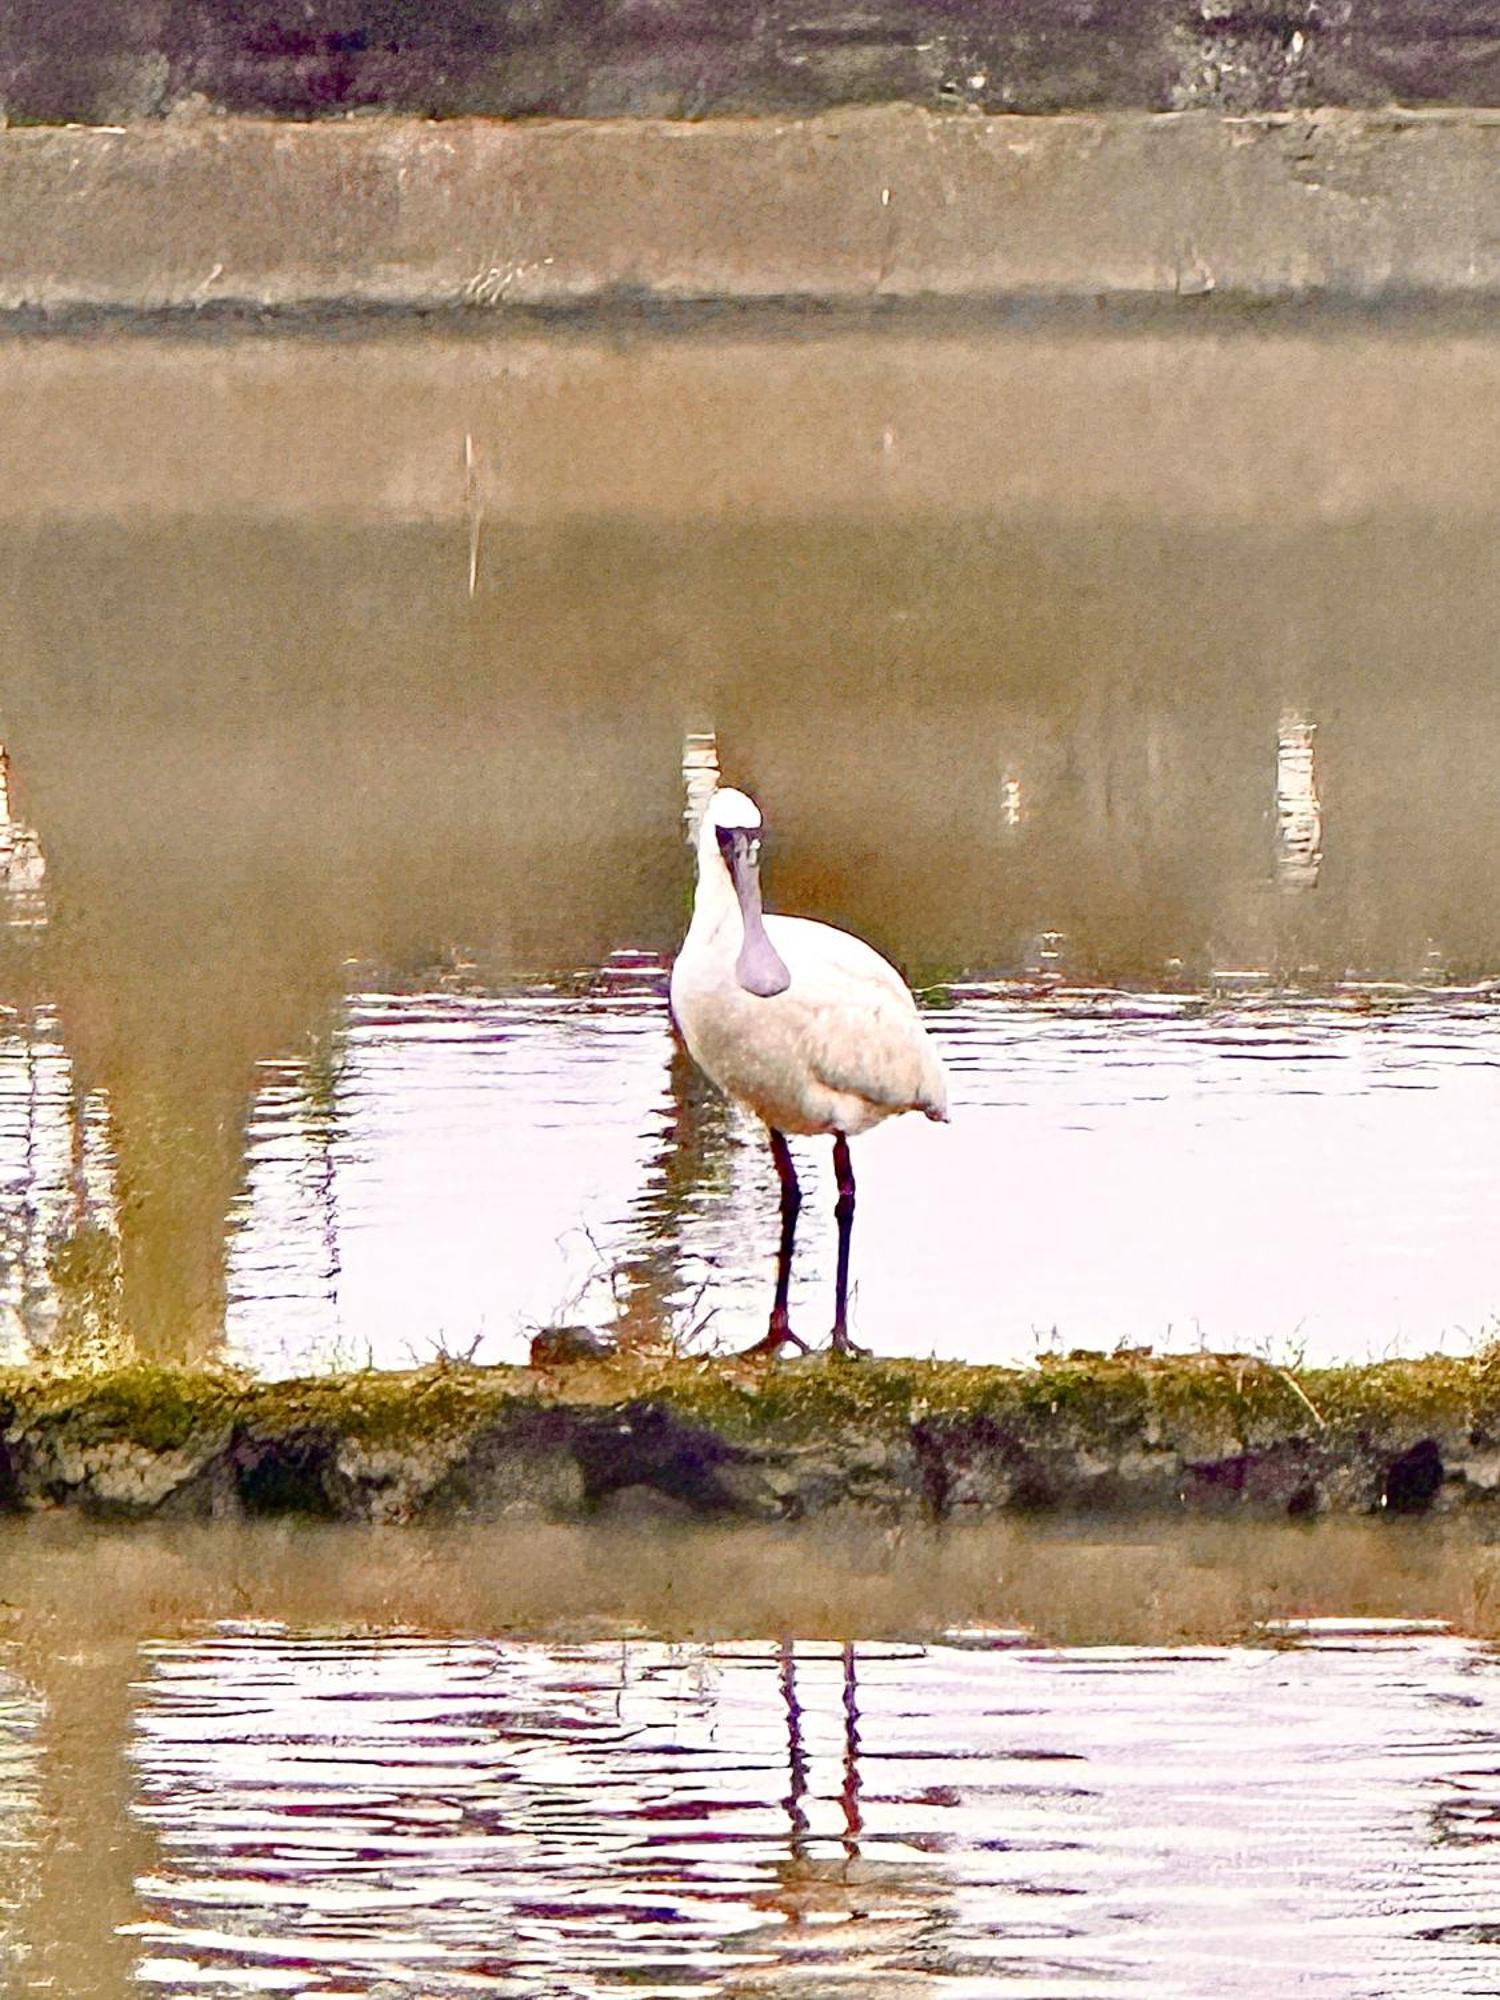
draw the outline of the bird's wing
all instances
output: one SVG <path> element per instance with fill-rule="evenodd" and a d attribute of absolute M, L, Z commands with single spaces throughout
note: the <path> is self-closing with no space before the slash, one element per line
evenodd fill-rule
<path fill-rule="evenodd" d="M 813 1074 L 828 1088 L 895 1111 L 945 1102 L 940 1065 L 924 1031 L 913 997 L 899 973 L 872 948 L 848 934 L 810 920 L 768 917 L 767 930 L 793 977 L 789 995 L 803 1015 L 802 1049 Z"/>
<path fill-rule="evenodd" d="M 897 969 L 864 941 L 847 932 L 811 919 L 773 915 L 765 917 L 766 931 L 790 970 L 794 983 L 803 982 L 809 991 L 845 992 L 851 1000 L 863 999 L 866 1004 L 875 1004 L 879 995 L 915 1017 L 917 1009 L 909 988 Z"/>
<path fill-rule="evenodd" d="M 895 1112 L 925 1105 L 931 1095 L 928 1078 L 933 1059 L 920 1023 L 914 1015 L 884 1004 L 874 1009 L 826 1001 L 816 1007 L 806 1040 L 807 1058 L 814 1075 L 828 1088 Z"/>

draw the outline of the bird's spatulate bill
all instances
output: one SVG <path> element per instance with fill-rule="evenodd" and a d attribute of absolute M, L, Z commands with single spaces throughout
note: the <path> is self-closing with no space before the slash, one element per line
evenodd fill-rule
<path fill-rule="evenodd" d="M 752 935 L 747 925 L 745 942 L 736 963 L 737 978 L 744 989 L 757 997 L 769 998 L 786 991 L 790 984 L 790 976 L 784 963 L 776 952 L 763 928 L 759 929 L 758 936 Z"/>
<path fill-rule="evenodd" d="M 769 998 L 786 991 L 791 983 L 789 970 L 775 949 L 766 930 L 763 919 L 758 869 L 749 836 L 738 832 L 729 844 L 728 861 L 742 916 L 744 937 L 735 968 L 739 986 L 756 997 Z"/>

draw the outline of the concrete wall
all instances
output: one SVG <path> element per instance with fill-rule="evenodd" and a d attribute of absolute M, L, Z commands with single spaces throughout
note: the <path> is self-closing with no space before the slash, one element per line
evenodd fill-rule
<path fill-rule="evenodd" d="M 894 101 L 1033 113 L 1082 108 L 1269 109 L 1316 105 L 1500 103 L 1500 4 L 1495 0 L 1268 0 L 861 0 L 531 0 L 10 0 L 0 12 L 0 105 L 14 122 L 121 122 L 164 115 L 191 101 L 233 111 L 312 119 L 372 107 L 424 115 L 699 117 Z"/>
<path fill-rule="evenodd" d="M 115 308 L 564 306 L 609 299 L 867 301 L 1227 294 L 1248 299 L 1492 294 L 1500 285 L 1500 115 L 1482 112 L 1281 114 L 1229 119 L 1205 114 L 994 118 L 891 108 L 792 121 L 497 123 L 392 121 L 299 125 L 209 118 L 112 130 L 13 129 L 0 135 L 0 308 Z"/>

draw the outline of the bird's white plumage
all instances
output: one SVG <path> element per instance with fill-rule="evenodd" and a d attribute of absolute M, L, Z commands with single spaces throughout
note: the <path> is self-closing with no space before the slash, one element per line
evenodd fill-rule
<path fill-rule="evenodd" d="M 938 1120 L 947 1118 L 947 1079 L 908 989 L 896 969 L 857 937 L 816 921 L 775 915 L 764 918 L 765 931 L 791 978 L 786 990 L 763 998 L 742 986 L 736 968 L 745 933 L 740 904 L 717 840 L 719 828 L 757 829 L 760 812 L 745 794 L 727 788 L 715 794 L 704 816 L 698 843 L 698 882 L 692 921 L 673 970 L 670 1000 L 689 1052 L 720 1089 L 781 1133 L 856 1135 L 894 1114 L 917 1109 Z"/>
<path fill-rule="evenodd" d="M 700 872 L 704 845 L 703 839 L 704 829 L 713 835 L 721 828 L 759 828 L 762 824 L 762 816 L 759 808 L 747 794 L 733 787 L 720 787 L 712 795 L 703 816 L 698 845 Z"/>

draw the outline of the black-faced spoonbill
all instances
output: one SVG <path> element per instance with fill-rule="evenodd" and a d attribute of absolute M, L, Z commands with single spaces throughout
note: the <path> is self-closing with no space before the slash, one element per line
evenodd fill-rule
<path fill-rule="evenodd" d="M 692 919 L 670 979 L 672 1010 L 690 1054 L 720 1090 L 766 1123 L 781 1188 L 781 1231 L 775 1296 L 768 1333 L 750 1352 L 774 1354 L 786 1341 L 808 1350 L 788 1324 L 788 1284 L 800 1193 L 786 1135 L 833 1135 L 837 1187 L 838 1251 L 833 1349 L 848 1354 L 847 1289 L 855 1190 L 848 1140 L 891 1116 L 916 1109 L 941 1122 L 948 1116 L 945 1072 L 904 981 L 893 967 L 860 939 L 820 922 L 762 912 L 759 869 L 762 814 L 746 794 L 727 787 L 714 793 L 702 818 L 697 841 L 697 885 Z"/>

